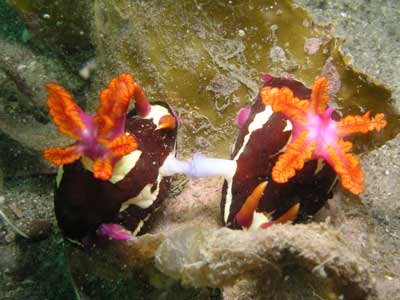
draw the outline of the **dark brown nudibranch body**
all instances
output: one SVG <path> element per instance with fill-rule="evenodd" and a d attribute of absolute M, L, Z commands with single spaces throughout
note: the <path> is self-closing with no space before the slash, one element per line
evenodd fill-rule
<path fill-rule="evenodd" d="M 94 117 L 81 111 L 72 98 L 64 89 L 54 84 L 48 84 L 48 103 L 51 114 L 60 131 L 74 138 L 76 142 L 67 147 L 46 149 L 44 153 L 45 158 L 54 163 L 60 165 L 55 193 L 55 213 L 60 228 L 67 238 L 82 242 L 94 240 L 99 235 L 114 239 L 125 240 L 139 233 L 144 224 L 158 208 L 167 195 L 169 189 L 171 172 L 166 169 L 166 162 L 175 157 L 175 152 L 178 124 L 176 115 L 165 102 L 150 103 L 145 97 L 141 88 L 129 74 L 122 74 L 110 82 L 109 87 L 103 90 L 100 96 L 100 105 Z M 126 114 L 131 98 L 136 98 L 135 109 Z"/>
<path fill-rule="evenodd" d="M 314 82 L 312 89 L 293 79 L 274 78 L 266 74 L 264 78 L 264 85 L 251 107 L 243 109 L 238 114 L 237 123 L 241 128 L 230 160 L 208 159 L 215 167 L 217 163 L 229 170 L 222 174 L 225 178 L 222 194 L 221 211 L 224 224 L 229 227 L 250 229 L 267 228 L 274 224 L 298 220 L 316 213 L 332 196 L 332 192 L 339 178 L 343 187 L 352 193 L 358 195 L 364 190 L 364 178 L 358 158 L 350 153 L 352 143 L 344 139 L 355 133 L 366 133 L 373 130 L 379 131 L 387 125 L 383 114 L 378 114 L 371 119 L 369 111 L 363 115 L 352 115 L 341 118 L 328 104 L 328 80 L 322 76 Z M 203 172 L 206 167 L 199 167 L 201 163 L 207 162 L 207 159 L 198 159 L 195 163 Z"/>
<path fill-rule="evenodd" d="M 127 115 L 126 120 L 125 131 L 135 135 L 139 149 L 132 152 L 114 167 L 114 177 L 106 181 L 93 177 L 93 173 L 86 168 L 81 160 L 63 166 L 62 176 L 55 194 L 55 210 L 59 226 L 67 237 L 79 239 L 88 233 L 94 234 L 100 225 L 104 223 L 113 223 L 120 224 L 135 235 L 139 233 L 143 225 L 160 205 L 167 195 L 170 184 L 170 176 L 163 177 L 159 173 L 161 168 L 168 155 L 175 152 L 175 142 L 178 128 L 166 130 L 156 130 L 156 126 L 152 119 L 145 119 L 140 117 L 133 111 Z M 172 115 L 174 115 L 166 103 L 153 103 L 151 107 L 162 107 Z M 124 168 L 129 169 L 125 175 Z M 119 175 L 120 169 L 123 170 Z"/>
<path fill-rule="evenodd" d="M 243 206 L 246 200 L 261 183 L 266 183 L 251 224 L 256 227 L 278 219 L 293 208 L 298 209 L 296 219 L 316 213 L 332 196 L 332 192 L 337 180 L 336 174 L 332 168 L 321 159 L 317 159 L 306 162 L 302 170 L 298 172 L 294 178 L 283 184 L 275 182 L 272 178 L 272 170 L 280 154 L 284 152 L 292 137 L 292 123 L 280 113 L 273 112 L 272 107 L 264 104 L 260 96 L 258 96 L 247 113 L 248 117 L 241 128 L 230 159 L 237 162 L 236 171 L 232 178 L 227 178 L 224 183 L 222 192 L 221 213 L 224 225 L 234 228 L 240 228 L 244 225 L 237 223 L 236 216 Z M 300 99 L 310 99 L 312 91 L 296 80 L 277 78 L 270 78 L 263 86 L 278 87 L 287 87 L 291 89 L 296 97 Z"/>

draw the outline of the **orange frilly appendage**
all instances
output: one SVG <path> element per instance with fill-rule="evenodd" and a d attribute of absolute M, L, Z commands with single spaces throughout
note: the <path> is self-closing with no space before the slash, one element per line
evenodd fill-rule
<path fill-rule="evenodd" d="M 328 79 L 325 77 L 321 77 L 315 81 L 313 85 L 312 90 L 309 109 L 310 112 L 316 114 L 321 114 L 326 110 L 329 99 L 328 90 Z"/>
<path fill-rule="evenodd" d="M 82 111 L 76 103 L 70 93 L 62 87 L 56 84 L 52 83 L 47 83 L 46 85 L 48 98 L 47 103 L 49 112 L 58 128 L 61 132 L 69 136 L 74 139 L 79 140 L 81 139 L 81 133 L 85 126 L 84 122 L 82 121 L 81 116 Z"/>
<path fill-rule="evenodd" d="M 272 173 L 272 177 L 275 182 L 280 183 L 285 183 L 291 178 L 295 176 L 296 170 L 301 170 L 307 160 L 311 159 L 313 151 L 317 147 L 315 142 L 306 143 L 308 131 L 303 131 L 300 136 L 290 143 L 287 147 L 285 153 L 281 154 L 273 168 Z"/>
<path fill-rule="evenodd" d="M 142 88 L 139 84 L 135 82 L 134 87 L 135 107 L 136 110 L 139 116 L 143 118 L 147 116 L 151 109 L 151 107 L 149 101 L 145 95 Z"/>
<path fill-rule="evenodd" d="M 330 164 L 338 175 L 340 177 L 343 187 L 347 189 L 354 194 L 358 195 L 364 191 L 364 176 L 362 172 L 358 158 L 351 154 L 346 152 L 351 151 L 352 144 L 343 140 L 339 140 L 337 147 L 330 146 L 326 147 L 329 154 L 329 162 Z"/>
<path fill-rule="evenodd" d="M 348 116 L 337 122 L 331 118 L 334 109 L 327 106 L 329 98 L 328 93 L 328 80 L 324 76 L 315 81 L 311 93 L 310 100 L 299 100 L 288 87 L 274 88 L 266 86 L 260 92 L 261 99 L 265 105 L 271 105 L 273 111 L 282 113 L 293 125 L 292 133 L 295 138 L 287 147 L 285 152 L 281 155 L 272 170 L 272 179 L 279 183 L 284 183 L 294 176 L 296 171 L 302 169 L 306 161 L 315 158 L 322 158 L 326 160 L 340 177 L 343 187 L 355 194 L 360 194 L 364 189 L 364 177 L 360 167 L 360 161 L 353 155 L 348 153 L 352 146 L 350 142 L 345 142 L 343 138 L 356 133 L 366 133 L 373 130 L 379 131 L 387 125 L 383 114 L 377 114 L 374 118 L 370 118 L 369 112 L 361 116 Z"/>
<path fill-rule="evenodd" d="M 98 128 L 98 133 L 101 135 L 107 135 L 114 126 L 116 121 L 123 117 L 126 113 L 128 109 L 130 101 L 134 93 L 134 79 L 130 74 L 124 73 L 119 76 L 119 77 L 112 79 L 107 88 L 103 89 L 100 95 L 100 105 L 94 118 L 94 122 Z"/>
<path fill-rule="evenodd" d="M 93 162 L 93 172 L 95 177 L 104 180 L 111 178 L 114 164 L 122 157 L 137 149 L 138 145 L 134 136 L 129 134 L 124 134 L 125 126 L 125 117 L 136 86 L 133 77 L 129 74 L 123 73 L 118 77 L 111 80 L 108 87 L 101 92 L 100 99 L 100 105 L 94 117 L 84 113 L 75 102 L 71 95 L 64 88 L 53 83 L 49 83 L 46 85 L 48 92 L 48 103 L 49 111 L 60 131 L 75 139 L 75 143 L 65 148 L 58 147 L 46 149 L 43 154 L 45 159 L 57 165 L 61 165 L 71 163 L 77 160 L 83 156 L 90 158 Z"/>
<path fill-rule="evenodd" d="M 350 116 L 343 118 L 337 123 L 337 134 L 342 137 L 344 137 L 356 133 L 366 133 L 370 131 L 377 130 L 378 132 L 385 127 L 387 123 L 384 119 L 384 114 L 381 113 L 376 115 L 374 118 L 370 119 L 370 112 L 366 112 L 363 116 L 358 115 Z"/>
<path fill-rule="evenodd" d="M 134 151 L 138 148 L 138 145 L 136 140 L 132 135 L 122 134 L 113 140 L 108 146 L 109 151 L 111 156 L 116 157 L 121 157 L 126 155 Z"/>
<path fill-rule="evenodd" d="M 77 152 L 77 147 L 75 146 L 71 146 L 64 148 L 60 147 L 48 148 L 44 150 L 43 154 L 44 158 L 50 162 L 51 162 L 56 165 L 62 165 L 71 163 L 79 159 L 82 155 L 82 153 Z"/>
<path fill-rule="evenodd" d="M 138 149 L 138 145 L 134 136 L 130 134 L 123 133 L 111 141 L 106 138 L 97 138 L 96 141 L 104 146 L 107 150 L 107 157 L 98 158 L 93 164 L 93 172 L 95 177 L 99 179 L 106 180 L 110 179 L 112 177 L 113 169 L 113 162 L 126 155 Z"/>
<path fill-rule="evenodd" d="M 306 121 L 307 117 L 307 109 L 310 103 L 306 100 L 301 100 L 295 97 L 294 96 L 292 91 L 288 87 L 278 88 L 264 87 L 260 93 L 261 98 L 264 105 L 271 105 L 273 111 L 283 113 L 288 119 L 293 120 Z"/>
<path fill-rule="evenodd" d="M 112 176 L 113 171 L 113 167 L 111 161 L 111 159 L 107 157 L 108 158 L 98 158 L 93 164 L 93 173 L 95 178 L 103 180 L 109 180 Z"/>

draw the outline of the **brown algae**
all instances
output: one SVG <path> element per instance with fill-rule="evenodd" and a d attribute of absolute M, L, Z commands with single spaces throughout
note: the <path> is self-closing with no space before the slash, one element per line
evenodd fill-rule
<path fill-rule="evenodd" d="M 127 61 L 130 69 L 149 93 L 153 100 L 159 99 L 167 101 L 177 108 L 183 124 L 183 132 L 180 143 L 184 156 L 198 149 L 214 155 L 228 156 L 230 150 L 227 144 L 232 144 L 237 133 L 235 118 L 237 111 L 242 107 L 250 104 L 262 83 L 261 76 L 267 72 L 275 76 L 291 76 L 310 86 L 314 79 L 325 71 L 328 63 L 339 76 L 338 82 L 340 89 L 334 101 L 338 110 L 343 114 L 359 114 L 369 110 L 373 113 L 384 112 L 389 125 L 381 132 L 356 139 L 356 151 L 371 149 L 394 137 L 400 130 L 400 121 L 391 104 L 391 94 L 388 89 L 369 80 L 367 76 L 346 65 L 339 50 L 341 41 L 331 36 L 329 28 L 316 25 L 304 10 L 296 7 L 289 1 L 243 1 L 217 2 L 213 1 L 179 2 L 174 1 L 141 3 L 126 1 L 111 2 L 97 1 L 95 17 L 97 22 L 103 21 L 105 25 L 98 29 L 96 40 L 100 55 L 99 60 L 104 69 L 119 71 L 127 69 L 118 62 Z M 311 41 L 315 44 L 313 50 L 305 49 L 305 44 Z M 118 35 L 114 34 L 116 26 L 124 28 Z M 152 9 L 157 3 L 158 9 Z M 163 16 L 158 15 L 162 10 Z"/>

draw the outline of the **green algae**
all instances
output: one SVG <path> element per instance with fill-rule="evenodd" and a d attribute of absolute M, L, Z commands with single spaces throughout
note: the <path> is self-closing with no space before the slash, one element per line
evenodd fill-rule
<path fill-rule="evenodd" d="M 372 132 L 365 135 L 361 134 L 351 138 L 355 142 L 354 146 L 355 152 L 362 152 L 371 150 L 382 145 L 387 141 L 393 138 L 400 133 L 400 116 L 398 111 L 396 111 L 391 91 L 386 87 L 380 83 L 374 82 L 366 75 L 345 62 L 345 60 L 341 53 L 337 51 L 334 57 L 334 63 L 339 72 L 342 83 L 341 89 L 337 95 L 336 102 L 338 106 L 338 110 L 344 115 L 351 114 L 363 114 L 370 110 L 372 116 L 378 113 L 384 113 L 387 121 L 387 126 L 380 132 Z"/>
<path fill-rule="evenodd" d="M 102 81 L 110 74 L 128 70 L 134 73 L 152 100 L 166 100 L 177 109 L 182 121 L 181 149 L 184 155 L 199 150 L 226 157 L 230 150 L 228 145 L 234 142 L 237 132 L 235 121 L 236 112 L 242 107 L 250 104 L 262 83 L 261 76 L 267 72 L 275 76 L 291 76 L 309 85 L 323 72 L 327 62 L 331 61 L 340 78 L 341 88 L 335 99 L 335 105 L 342 114 L 362 113 L 371 110 L 372 114 L 382 112 L 386 114 L 389 124 L 381 133 L 374 133 L 355 140 L 356 151 L 369 150 L 394 137 L 400 130 L 400 123 L 398 115 L 391 104 L 391 94 L 386 88 L 369 80 L 367 76 L 346 65 L 339 50 L 341 41 L 331 36 L 330 28 L 316 25 L 304 10 L 296 7 L 289 1 L 231 1 L 227 2 L 209 1 L 188 2 L 184 1 L 150 1 L 145 3 L 136 1 L 107 1 L 97 0 L 95 4 L 95 14 L 96 34 L 94 40 L 97 47 Z M 315 54 L 308 54 L 304 47 L 306 39 L 317 38 L 321 45 Z"/>
<path fill-rule="evenodd" d="M 13 9 L 6 1 L 2 0 L 0 3 L 0 37 L 5 38 L 3 39 L 14 41 L 18 40 L 22 33 L 26 29 L 22 20 L 18 18 L 18 14 Z"/>
<path fill-rule="evenodd" d="M 61 49 L 70 53 L 72 51 L 83 51 L 91 48 L 90 38 L 91 20 L 90 15 L 91 1 L 60 1 L 38 0 L 11 0 L 10 3 L 16 10 L 24 20 L 31 33 L 37 41 L 41 43 L 45 42 L 49 48 Z"/>

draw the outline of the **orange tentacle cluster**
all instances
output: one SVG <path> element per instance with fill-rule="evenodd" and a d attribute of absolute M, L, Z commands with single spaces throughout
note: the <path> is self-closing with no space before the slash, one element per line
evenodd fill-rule
<path fill-rule="evenodd" d="M 135 138 L 131 135 L 123 134 L 113 140 L 108 146 L 111 155 L 115 157 L 121 157 L 126 155 L 130 153 L 138 148 L 138 145 Z"/>
<path fill-rule="evenodd" d="M 148 100 L 144 93 L 142 88 L 139 84 L 135 82 L 134 85 L 135 108 L 136 109 L 139 116 L 144 117 L 149 113 L 150 109 L 149 101 Z"/>
<path fill-rule="evenodd" d="M 295 175 L 296 171 L 301 170 L 303 167 L 305 162 L 311 159 L 312 153 L 316 147 L 316 142 L 311 142 L 307 144 L 307 140 L 306 140 L 308 132 L 304 130 L 299 137 L 287 146 L 286 152 L 280 156 L 273 169 L 272 174 L 274 181 L 280 183 L 284 183 L 286 182 Z"/>
<path fill-rule="evenodd" d="M 47 103 L 49 110 L 49 112 L 58 128 L 61 132 L 69 136 L 74 139 L 79 140 L 81 136 L 81 132 L 85 127 L 84 123 L 81 118 L 81 110 L 74 100 L 70 93 L 62 87 L 56 84 L 52 83 L 47 83 L 46 86 L 48 94 L 48 98 Z"/>
<path fill-rule="evenodd" d="M 107 180 L 111 178 L 112 176 L 113 169 L 111 161 L 111 159 L 107 157 L 108 158 L 99 158 L 93 162 L 93 171 L 94 177 L 95 177 L 102 180 Z"/>
<path fill-rule="evenodd" d="M 328 88 L 328 80 L 324 77 L 320 77 L 313 85 L 310 101 L 297 99 L 288 87 L 277 88 L 265 87 L 260 91 L 260 97 L 265 105 L 270 105 L 275 112 L 281 112 L 293 124 L 292 141 L 287 147 L 285 152 L 279 158 L 272 171 L 272 178 L 279 183 L 284 183 L 294 176 L 296 171 L 303 168 L 304 162 L 316 158 L 324 158 L 333 168 L 341 179 L 343 186 L 354 194 L 360 194 L 364 189 L 364 177 L 361 170 L 359 160 L 349 152 L 352 146 L 350 142 L 345 142 L 342 138 L 355 133 L 366 133 L 373 130 L 379 131 L 387 125 L 383 114 L 378 114 L 371 120 L 369 112 L 361 116 L 348 116 L 337 122 L 331 119 L 332 108 L 327 107 L 329 97 L 327 92 Z"/>
<path fill-rule="evenodd" d="M 95 177 L 103 180 L 107 180 L 112 177 L 113 166 L 121 157 L 130 153 L 138 148 L 136 140 L 132 135 L 126 134 L 124 132 L 125 117 L 132 97 L 137 86 L 132 76 L 124 73 L 118 77 L 111 80 L 108 87 L 102 91 L 99 100 L 100 104 L 95 116 L 91 116 L 84 113 L 75 102 L 70 94 L 64 88 L 53 83 L 46 84 L 48 95 L 48 105 L 50 114 L 61 132 L 76 140 L 75 143 L 64 148 L 58 147 L 45 149 L 44 154 L 45 159 L 57 165 L 61 165 L 71 163 L 79 159 L 84 155 L 89 157 L 93 162 L 93 172 Z"/>
<path fill-rule="evenodd" d="M 364 176 L 362 172 L 358 158 L 351 154 L 346 152 L 351 151 L 352 143 L 341 140 L 337 148 L 329 145 L 327 146 L 327 150 L 329 154 L 330 163 L 333 168 L 340 178 L 342 183 L 342 186 L 351 192 L 357 195 L 364 191 Z"/>
<path fill-rule="evenodd" d="M 43 154 L 45 159 L 55 164 L 56 165 L 62 165 L 71 163 L 79 159 L 82 155 L 82 153 L 77 152 L 77 146 L 70 146 L 65 148 L 59 147 L 49 148 L 45 149 Z"/>
<path fill-rule="evenodd" d="M 370 119 L 370 111 L 361 116 L 357 115 L 353 116 L 348 116 L 340 120 L 337 124 L 338 135 L 345 136 L 350 135 L 356 133 L 366 133 L 369 131 L 375 130 L 379 131 L 386 126 L 386 122 L 384 119 L 384 114 L 377 114 L 374 118 Z"/>
<path fill-rule="evenodd" d="M 134 93 L 134 81 L 133 77 L 129 74 L 124 73 L 117 78 L 112 79 L 108 87 L 101 92 L 99 101 L 100 105 L 96 113 L 94 120 L 95 124 L 97 124 L 99 134 L 104 136 L 108 134 L 115 124 L 115 121 L 119 119 L 125 115 L 127 111 L 130 101 Z"/>
<path fill-rule="evenodd" d="M 312 112 L 316 114 L 322 114 L 326 109 L 329 100 L 328 91 L 328 81 L 326 77 L 321 77 L 314 82 L 312 90 L 309 108 L 310 112 Z"/>
<path fill-rule="evenodd" d="M 271 105 L 273 110 L 276 112 L 283 112 L 289 119 L 293 119 L 301 121 L 306 121 L 307 115 L 307 108 L 310 103 L 306 100 L 301 100 L 295 97 L 290 89 L 286 87 L 280 88 L 276 88 L 266 87 L 261 90 L 260 95 L 262 100 L 265 105 Z"/>

